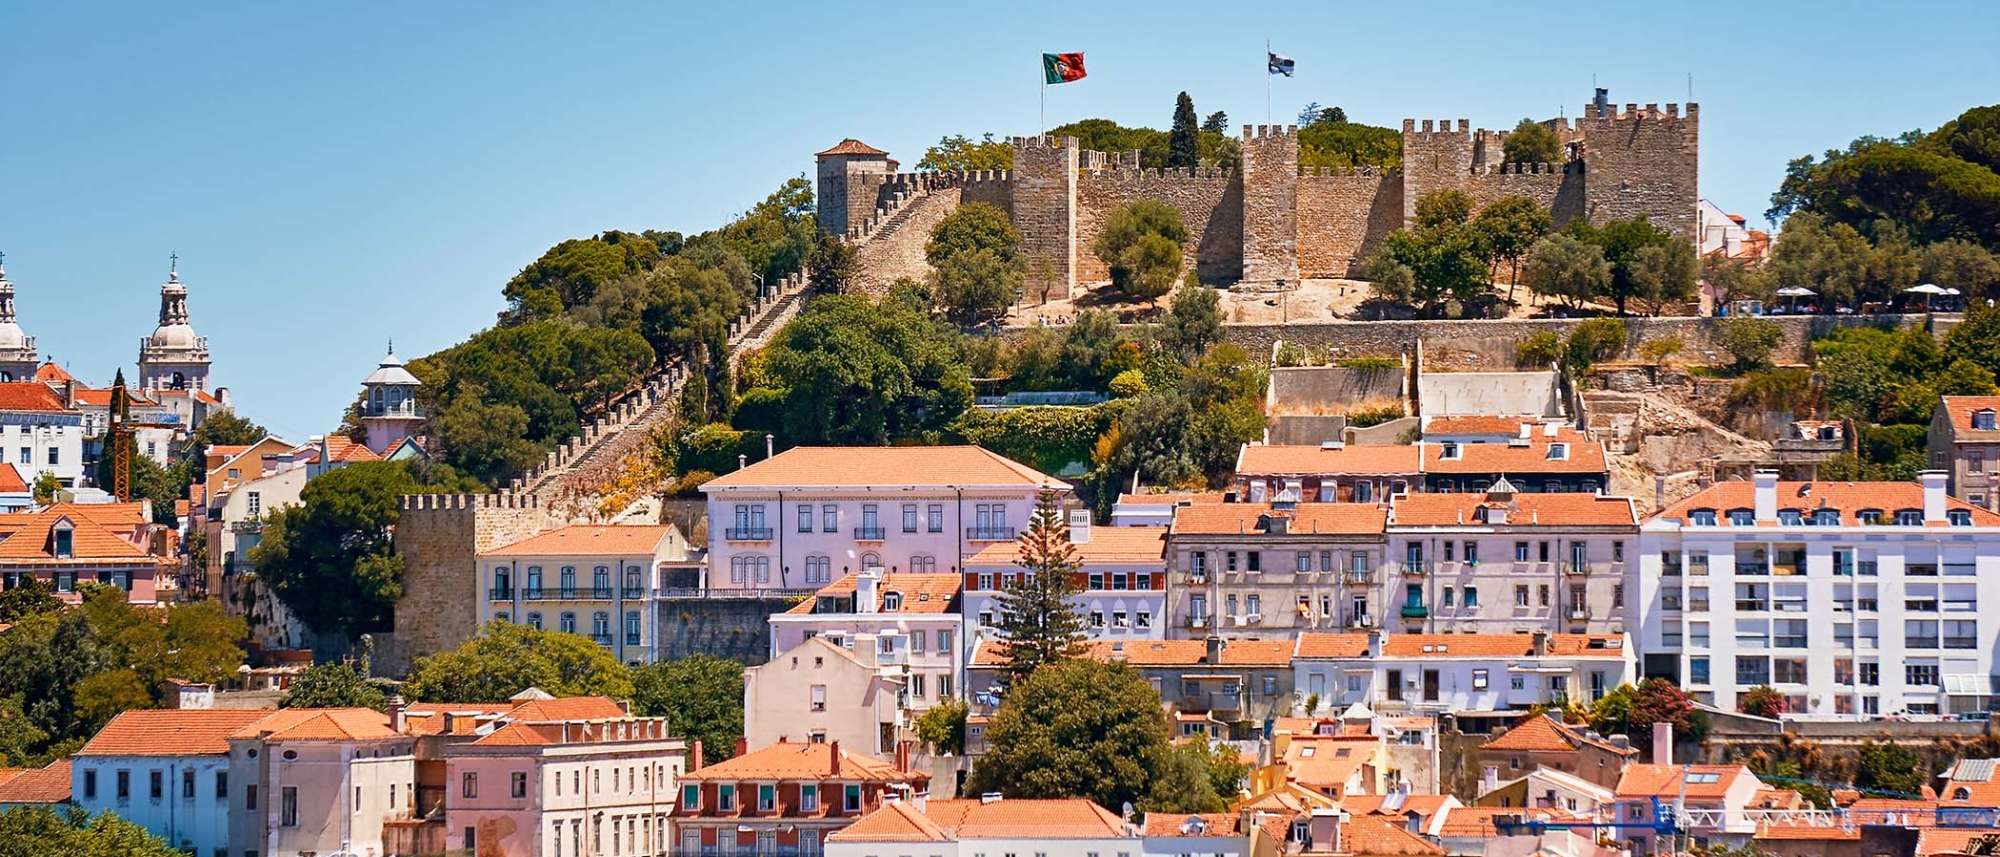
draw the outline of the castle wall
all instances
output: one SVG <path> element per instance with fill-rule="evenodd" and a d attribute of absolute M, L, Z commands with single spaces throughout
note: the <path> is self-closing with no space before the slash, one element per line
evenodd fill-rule
<path fill-rule="evenodd" d="M 669 597 L 658 600 L 655 618 L 658 645 L 657 660 L 675 660 L 699 653 L 734 661 L 749 666 L 765 663 L 771 655 L 769 617 L 794 607 L 799 599 L 792 597 L 693 598 Z"/>
<path fill-rule="evenodd" d="M 1079 179 L 1076 210 L 1077 278 L 1081 284 L 1109 280 L 1109 269 L 1095 254 L 1092 248 L 1112 211 L 1136 199 L 1155 199 L 1177 210 L 1188 229 L 1191 237 L 1183 253 L 1183 266 L 1194 266 L 1205 282 L 1222 282 L 1235 279 L 1240 270 L 1243 230 L 1241 192 L 1236 176 L 1218 169 L 1142 169 L 1124 167 L 1083 172 Z"/>
<path fill-rule="evenodd" d="M 479 590 L 476 556 L 479 552 L 531 536 L 554 523 L 533 495 L 493 494 L 485 495 L 408 495 L 400 498 L 399 518 L 394 530 L 394 545 L 403 562 L 403 594 L 395 606 L 395 631 L 378 642 L 375 668 L 380 675 L 404 676 L 416 658 L 453 648 L 471 638 L 485 615 L 483 595 Z"/>
<path fill-rule="evenodd" d="M 1014 138 L 1012 208 L 1013 222 L 1022 235 L 1022 249 L 1027 268 L 1024 289 L 1028 300 L 1070 297 L 1077 278 L 1077 175 L 1079 167 L 1079 144 L 1076 138 L 1020 137 Z"/>
<path fill-rule="evenodd" d="M 921 281 L 932 273 L 924 250 L 937 224 L 959 208 L 961 191 L 953 187 L 920 194 L 904 204 L 907 211 L 899 211 L 888 224 L 872 233 L 857 246 L 855 289 L 868 294 L 884 294 L 898 278 L 907 277 Z"/>
<path fill-rule="evenodd" d="M 1287 281 L 1295 283 L 1299 280 L 1298 140 L 1295 126 L 1244 126 L 1242 146 L 1243 228 L 1242 279 L 1253 282 Z"/>
<path fill-rule="evenodd" d="M 1654 103 L 1641 108 L 1628 103 L 1623 110 L 1600 117 L 1589 111 L 1577 123 L 1582 130 L 1588 176 L 1586 187 L 1586 213 L 1593 223 L 1640 216 L 1690 242 L 1697 240 L 1696 208 L 1698 204 L 1698 105 L 1689 104 L 1683 117 L 1679 104 L 1668 104 L 1663 112 Z"/>
<path fill-rule="evenodd" d="M 1512 196 L 1524 196 L 1534 201 L 1538 207 L 1553 211 L 1556 206 L 1556 200 L 1569 168 L 1562 164 L 1495 164 L 1476 168 L 1466 178 L 1464 189 L 1473 202 L 1475 213 L 1501 199 Z"/>
<path fill-rule="evenodd" d="M 1416 120 L 1404 119 L 1402 136 L 1404 186 L 1403 191 L 1403 222 L 1414 221 L 1416 201 L 1425 194 L 1437 190 L 1452 188 L 1464 189 L 1472 172 L 1473 146 L 1468 119 L 1458 119 L 1456 130 L 1451 129 L 1449 121 L 1424 120 L 1419 128 Z"/>
<path fill-rule="evenodd" d="M 1316 168 L 1299 176 L 1297 184 L 1298 276 L 1308 278 L 1349 277 L 1351 268 L 1375 250 L 1387 234 L 1402 226 L 1404 214 L 1403 178 L 1395 170 L 1379 174 L 1374 170 L 1334 171 Z"/>

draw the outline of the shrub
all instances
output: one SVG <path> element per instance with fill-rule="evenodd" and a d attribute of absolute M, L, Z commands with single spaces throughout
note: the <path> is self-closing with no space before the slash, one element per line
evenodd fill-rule
<path fill-rule="evenodd" d="M 1341 358 L 1334 364 L 1341 368 L 1361 370 L 1375 370 L 1400 368 L 1401 364 L 1397 358 L 1381 356 L 1362 356 L 1358 357 Z"/>
<path fill-rule="evenodd" d="M 1660 365 L 1684 348 L 1684 341 L 1678 336 L 1669 336 L 1645 341 L 1638 348 L 1641 357 L 1656 366 Z"/>
<path fill-rule="evenodd" d="M 1545 368 L 1556 362 L 1562 353 L 1563 344 L 1559 335 L 1551 331 L 1541 331 L 1532 335 L 1517 346 L 1517 363 L 1523 368 L 1536 367 Z"/>
<path fill-rule="evenodd" d="M 1137 199 L 1113 211 L 1107 218 L 1102 232 L 1093 246 L 1093 252 L 1107 265 L 1114 287 L 1134 298 L 1155 299 L 1167 293 L 1173 286 L 1181 267 L 1182 249 L 1190 234 L 1177 210 L 1156 199 Z"/>
<path fill-rule="evenodd" d="M 1404 417 L 1403 408 L 1399 405 L 1389 404 L 1375 407 L 1363 408 L 1349 411 L 1346 415 L 1348 427 L 1366 428 Z"/>
<path fill-rule="evenodd" d="M 1618 355 L 1623 350 L 1626 339 L 1626 331 L 1622 322 L 1607 318 L 1593 318 L 1580 323 L 1570 336 L 1565 347 L 1565 355 L 1568 366 L 1574 374 L 1581 374 L 1594 364 Z"/>
<path fill-rule="evenodd" d="M 1740 372 L 1764 364 L 1772 352 L 1783 340 L 1783 329 L 1776 321 L 1747 316 L 1734 316 L 1717 321 L 1711 337 L 1715 344 L 1734 357 L 1734 367 Z"/>
<path fill-rule="evenodd" d="M 1284 367 L 1295 367 L 1308 365 L 1312 363 L 1312 357 L 1310 351 L 1304 347 L 1292 342 L 1283 342 L 1278 346 L 1274 358 L 1277 366 Z"/>
<path fill-rule="evenodd" d="M 1145 394 L 1149 390 L 1143 370 L 1137 369 L 1128 369 L 1121 372 L 1110 381 L 1109 389 L 1113 396 L 1120 398 L 1131 398 Z"/>

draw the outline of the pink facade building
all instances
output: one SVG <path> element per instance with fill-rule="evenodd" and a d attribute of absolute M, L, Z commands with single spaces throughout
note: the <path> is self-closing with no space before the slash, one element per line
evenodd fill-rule
<path fill-rule="evenodd" d="M 1168 623 L 1166 596 L 1166 526 L 1093 527 L 1086 510 L 1071 510 L 1068 528 L 1080 565 L 1073 582 L 1083 591 L 1069 599 L 1088 623 L 1087 633 L 1092 640 L 1165 640 Z M 966 560 L 964 576 L 964 655 L 968 658 L 982 640 L 997 639 L 994 629 L 1002 611 L 1001 597 L 1009 580 L 1027 572 L 1019 563 L 1019 542 L 993 544 Z"/>
<path fill-rule="evenodd" d="M 475 739 L 446 745 L 446 846 L 466 853 L 554 857 L 583 854 L 620 855 L 659 855 L 669 852 L 669 815 L 675 807 L 677 781 L 685 764 L 686 746 L 682 739 L 668 737 L 665 718 L 625 718 L 534 723 L 505 719 Z"/>
<path fill-rule="evenodd" d="M 972 445 L 939 447 L 797 447 L 703 484 L 710 524 L 707 590 L 813 591 L 870 567 L 891 573 L 957 574 L 965 559 L 994 543 L 1011 541 L 1028 522 L 1041 489 L 1067 492 L 1067 485 L 1032 468 Z"/>

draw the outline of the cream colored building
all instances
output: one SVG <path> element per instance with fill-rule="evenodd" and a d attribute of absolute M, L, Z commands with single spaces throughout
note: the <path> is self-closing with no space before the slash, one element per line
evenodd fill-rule
<path fill-rule="evenodd" d="M 576 525 L 548 531 L 480 554 L 476 598 L 483 607 L 478 622 L 495 619 L 586 636 L 610 650 L 620 661 L 636 665 L 656 658 L 654 607 L 663 587 L 662 576 L 668 567 L 688 559 L 688 542 L 674 525 Z"/>
<path fill-rule="evenodd" d="M 879 644 L 871 635 L 859 635 L 852 650 L 818 635 L 772 657 L 767 663 L 744 669 L 744 735 L 750 746 L 763 746 L 789 740 L 803 740 L 813 743 L 834 742 L 878 756 L 892 755 L 903 710 L 906 681 L 901 664 L 883 664 L 875 657 Z"/>
<path fill-rule="evenodd" d="M 254 850 L 262 854 L 383 854 L 383 823 L 410 818 L 414 803 L 415 739 L 391 730 L 388 715 L 368 709 L 282 709 L 238 730 L 229 737 L 229 784 L 216 783 L 218 801 L 229 788 L 231 841 L 245 853 Z"/>

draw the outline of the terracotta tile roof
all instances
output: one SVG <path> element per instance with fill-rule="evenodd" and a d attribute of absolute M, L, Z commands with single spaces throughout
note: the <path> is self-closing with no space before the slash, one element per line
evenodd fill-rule
<path fill-rule="evenodd" d="M 1983 410 L 1994 410 L 2000 416 L 2000 396 L 1946 396 L 1941 398 L 1940 406 L 1949 414 L 1948 419 L 1955 435 L 1975 434 L 1984 436 L 2000 433 L 2000 429 L 1992 430 L 1981 430 L 1973 428 L 1972 417 L 1974 413 Z M 2000 421 L 1996 421 L 1996 426 L 2000 426 Z"/>
<path fill-rule="evenodd" d="M 1085 565 L 1100 563 L 1139 563 L 1164 561 L 1165 539 L 1169 528 L 1163 526 L 1129 527 L 1091 526 L 1087 542 L 1075 545 L 1077 558 Z M 1020 556 L 1020 541 L 991 543 L 966 560 L 966 565 L 994 565 L 1015 566 Z"/>
<path fill-rule="evenodd" d="M 958 595 L 964 583 L 963 575 L 930 573 L 890 573 L 884 575 L 877 587 L 877 610 L 884 613 L 917 614 L 942 614 L 954 612 Z M 849 574 L 816 592 L 817 597 L 835 597 L 855 594 L 858 575 Z M 812 615 L 817 605 L 817 598 L 803 601 L 786 612 L 796 615 Z M 883 610 L 886 597 L 891 592 L 901 595 L 901 608 L 896 611 Z"/>
<path fill-rule="evenodd" d="M 1547 714 L 1531 718 L 1513 727 L 1502 735 L 1480 746 L 1480 750 L 1513 751 L 1570 751 L 1589 745 L 1622 756 L 1637 756 L 1638 750 L 1630 748 L 1619 748 L 1607 742 L 1586 736 L 1581 730 L 1557 721 Z"/>
<path fill-rule="evenodd" d="M 1752 836 L 1756 840 L 1823 841 L 1859 841 L 1861 827 L 1818 824 L 1763 822 Z"/>
<path fill-rule="evenodd" d="M 1880 511 L 1884 523 L 1892 523 L 1897 510 L 1921 510 L 1923 506 L 1923 488 L 1918 482 L 1803 482 L 1781 481 L 1776 486 L 1777 506 L 1780 511 L 1795 509 L 1807 517 L 1823 508 L 1838 510 L 1842 526 L 1861 526 L 1858 513 L 1863 510 Z M 1676 518 L 1685 521 L 1691 509 L 1715 510 L 1719 524 L 1726 524 L 1731 509 L 1754 509 L 1754 482 L 1739 480 L 1718 483 L 1668 507 L 1655 515 L 1654 519 Z M 1946 497 L 1947 510 L 1969 510 L 1973 525 L 1983 527 L 2000 526 L 2000 515 L 1970 505 L 1956 498 Z M 1926 524 L 1935 528 L 1951 526 L 1946 520 Z M 1775 526 L 1775 522 L 1759 522 L 1763 526 Z"/>
<path fill-rule="evenodd" d="M 1405 857 L 1419 857 L 1423 855 L 1445 855 L 1447 850 L 1410 831 L 1396 821 L 1380 817 L 1360 817 L 1342 824 L 1338 836 L 1340 853 L 1359 855 L 1399 855 Z"/>
<path fill-rule="evenodd" d="M 1513 807 L 1457 806 L 1449 809 L 1444 816 L 1439 828 L 1438 836 L 1458 838 L 1491 837 L 1500 835 L 1495 820 L 1502 818 L 1519 817 L 1524 820 L 1541 819 L 1554 819 L 1568 817 L 1568 813 L 1561 813 L 1546 809 Z"/>
<path fill-rule="evenodd" d="M 217 755 L 229 752 L 228 738 L 239 730 L 273 714 L 268 710 L 192 709 L 128 710 L 116 716 L 92 737 L 77 754 L 89 756 L 162 756 Z"/>
<path fill-rule="evenodd" d="M 1889 813 L 1908 814 L 1908 823 L 1913 826 L 1929 826 L 1935 824 L 1937 809 L 1942 805 L 1940 801 L 1928 800 L 1877 798 L 1860 798 L 1848 802 L 1845 807 L 1855 813 L 1864 814 L 1870 817 L 1880 817 Z M 1835 803 L 1839 806 L 1840 800 L 1836 795 Z M 1849 794 L 1860 794 L 1850 790 Z"/>
<path fill-rule="evenodd" d="M 1990 842 L 2000 837 L 2000 830 L 1989 828 L 1948 828 L 1928 827 L 1919 829 L 1914 853 L 1915 857 L 1928 857 L 1935 854 L 1967 854 L 1975 842 Z"/>
<path fill-rule="evenodd" d="M 0 493 L 28 493 L 32 488 L 21 476 L 13 464 L 0 464 Z"/>
<path fill-rule="evenodd" d="M 1379 815 L 1391 817 L 1403 817 L 1413 814 L 1428 818 L 1435 818 L 1454 798 L 1448 795 L 1428 794 L 1411 794 L 1404 797 L 1399 807 L 1384 810 L 1383 805 L 1388 802 L 1388 795 L 1357 794 L 1343 797 L 1340 803 L 1341 809 L 1353 815 Z"/>
<path fill-rule="evenodd" d="M 51 361 L 42 363 L 37 369 L 34 376 L 36 381 L 45 382 L 60 382 L 75 381 L 74 376 L 56 364 Z"/>
<path fill-rule="evenodd" d="M 1755 777 L 1747 768 L 1739 765 L 1688 765 L 1631 764 L 1625 768 L 1613 792 L 1619 797 L 1677 797 L 1683 793 L 1683 770 L 1691 777 L 1685 785 L 1685 796 L 1692 798 L 1723 798 L 1740 777 Z M 1715 782 L 1693 781 L 1707 774 L 1716 774 Z"/>
<path fill-rule="evenodd" d="M 471 742 L 477 746 L 539 746 L 555 743 L 560 739 L 559 730 L 565 727 L 553 725 L 542 725 L 517 722 L 510 722 Z"/>
<path fill-rule="evenodd" d="M 1459 457 L 1452 459 L 1443 459 L 1444 445 L 1436 442 L 1423 443 L 1423 472 L 1442 474 L 1514 474 L 1603 473 L 1607 467 L 1602 445 L 1574 429 L 1561 428 L 1551 437 L 1537 430 L 1525 446 L 1494 442 L 1458 444 Z M 1549 458 L 1551 443 L 1567 443 L 1565 459 Z"/>
<path fill-rule="evenodd" d="M 257 721 L 243 726 L 229 737 L 239 739 L 292 740 L 311 741 L 377 740 L 397 737 L 397 733 L 390 729 L 387 714 L 366 708 L 330 708 L 326 709 L 280 709 Z"/>
<path fill-rule="evenodd" d="M 72 388 L 71 393 L 75 406 L 101 407 L 106 408 L 110 407 L 113 391 L 109 388 L 93 388 L 79 385 Z M 159 404 L 147 395 L 144 391 L 128 387 L 127 396 L 132 406 L 153 406 Z"/>
<path fill-rule="evenodd" d="M 1203 492 L 1170 492 L 1120 493 L 1117 503 L 1121 505 L 1144 504 L 1189 505 L 1200 503 L 1218 503 L 1223 501 L 1225 491 L 1205 491 Z"/>
<path fill-rule="evenodd" d="M 975 799 L 929 799 L 922 813 L 938 827 L 959 839 L 1096 839 L 1122 837 L 1124 833 L 1122 819 L 1087 799 L 1004 799 L 988 803 Z"/>
<path fill-rule="evenodd" d="M 817 156 L 846 155 L 880 155 L 887 156 L 887 152 L 875 148 L 853 138 L 846 138 L 831 148 L 815 154 Z"/>
<path fill-rule="evenodd" d="M 69 561 L 81 562 L 106 559 L 136 559 L 149 557 L 148 552 L 98 521 L 86 505 L 56 504 L 42 511 L 0 514 L 0 560 L 56 560 L 53 531 L 60 522 L 68 521 L 71 529 L 71 557 Z"/>
<path fill-rule="evenodd" d="M 587 696 L 582 697 L 543 699 L 525 701 L 508 710 L 505 715 L 509 719 L 531 723 L 543 723 L 586 720 L 625 719 L 631 715 L 615 701 L 605 696 Z"/>
<path fill-rule="evenodd" d="M 703 484 L 703 490 L 801 487 L 984 486 L 1067 488 L 1066 484 L 1022 464 L 976 446 L 931 446 L 923 447 L 796 447 Z"/>
<path fill-rule="evenodd" d="M 513 705 L 430 703 L 415 703 L 408 706 L 405 711 L 406 722 L 405 733 L 414 736 L 443 735 L 445 724 L 445 714 L 468 715 L 480 718 L 484 722 L 490 722 L 511 709 Z M 468 731 L 461 727 L 460 731 Z"/>
<path fill-rule="evenodd" d="M 1373 503 L 1300 503 L 1292 510 L 1274 510 L 1270 505 L 1238 503 L 1196 504 L 1177 511 L 1171 529 L 1174 535 L 1229 535 L 1264 533 L 1268 527 L 1267 515 L 1286 519 L 1288 533 L 1292 535 L 1374 535 L 1382 533 L 1388 512 Z"/>
<path fill-rule="evenodd" d="M 1344 789 L 1357 772 L 1372 759 L 1379 742 L 1373 737 L 1362 737 L 1305 735 L 1292 737 L 1281 760 L 1288 768 L 1287 780 L 1315 790 Z"/>
<path fill-rule="evenodd" d="M 781 741 L 762 748 L 682 775 L 682 781 L 827 780 L 885 782 L 899 782 L 927 779 L 926 775 L 917 771 L 897 771 L 892 763 L 839 749 L 839 776 L 833 774 L 834 743 L 801 743 Z"/>
<path fill-rule="evenodd" d="M 72 763 L 69 758 L 55 760 L 43 768 L 0 771 L 0 805 L 27 804 L 51 804 L 65 802 L 71 799 Z"/>
<path fill-rule="evenodd" d="M 674 528 L 670 525 L 571 525 L 541 533 L 519 541 L 489 549 L 479 555 L 484 558 L 560 556 L 623 557 L 654 555 L 661 543 Z"/>
<path fill-rule="evenodd" d="M 1258 829 L 1268 838 L 1276 842 L 1285 842 L 1288 836 L 1292 818 L 1284 815 L 1273 814 L 1265 817 L 1258 823 Z"/>
<path fill-rule="evenodd" d="M 1207 644 L 1205 640 L 1148 640 L 1114 641 L 1098 640 L 1086 642 L 1083 656 L 1103 662 L 1119 660 L 1136 667 L 1206 666 Z M 1290 665 L 1292 640 L 1229 640 L 1224 642 L 1220 666 L 1281 667 Z M 1008 664 L 1003 641 L 984 640 L 974 654 L 973 665 L 995 667 Z"/>
<path fill-rule="evenodd" d="M 1383 657 L 1390 658 L 1435 657 L 1528 657 L 1533 655 L 1533 634 L 1477 634 L 1388 634 L 1383 636 Z M 1302 658 L 1358 658 L 1366 655 L 1369 635 L 1356 633 L 1304 633 L 1298 637 L 1296 656 Z M 1624 655 L 1622 635 L 1552 634 L 1548 636 L 1547 655 L 1572 657 L 1595 655 L 1619 659 Z"/>
<path fill-rule="evenodd" d="M 1523 424 L 1541 425 L 1541 421 L 1533 418 L 1478 415 L 1457 415 L 1453 416 L 1436 416 L 1429 419 L 1423 429 L 1425 435 L 1494 435 L 1519 436 Z"/>
<path fill-rule="evenodd" d="M 1295 649 L 1295 658 L 1357 658 L 1365 656 L 1368 650 L 1368 635 L 1343 633 L 1304 633 L 1299 635 Z"/>
<path fill-rule="evenodd" d="M 1184 814 L 1149 812 L 1144 815 L 1142 827 L 1144 837 L 1237 837 L 1244 834 L 1240 829 L 1240 816 L 1230 813 L 1208 813 Z"/>
<path fill-rule="evenodd" d="M 1360 445 L 1331 448 L 1315 445 L 1287 445 L 1247 444 L 1240 449 L 1236 470 L 1239 476 L 1290 476 L 1360 474 L 1377 475 L 1412 475 L 1420 472 L 1419 448 L 1413 445 Z"/>
<path fill-rule="evenodd" d="M 1637 526 L 1638 517 L 1630 498 L 1580 493 L 1548 493 L 1520 492 L 1497 500 L 1485 493 L 1414 493 L 1392 498 L 1389 526 L 1488 526 L 1479 522 L 1481 506 L 1505 507 L 1505 523 L 1490 526 Z"/>
<path fill-rule="evenodd" d="M 212 457 L 223 460 L 236 457 L 251 449 L 251 445 L 234 445 L 212 444 L 205 448 L 204 457 Z"/>
<path fill-rule="evenodd" d="M 874 811 L 862 816 L 849 825 L 827 836 L 826 842 L 939 842 L 951 840 L 951 835 L 910 802 L 901 800 L 885 803 Z"/>
<path fill-rule="evenodd" d="M 0 411 L 47 413 L 76 413 L 64 403 L 62 396 L 45 383 L 38 381 L 20 381 L 16 382 L 0 382 Z"/>
<path fill-rule="evenodd" d="M 325 438 L 330 462 L 360 462 L 381 460 L 379 456 L 366 446 L 344 435 L 330 435 Z"/>

